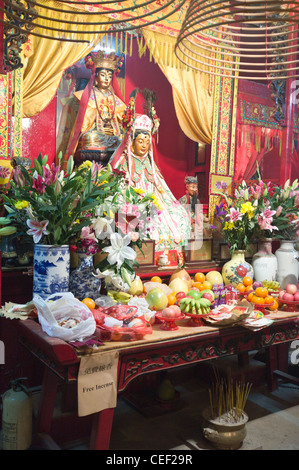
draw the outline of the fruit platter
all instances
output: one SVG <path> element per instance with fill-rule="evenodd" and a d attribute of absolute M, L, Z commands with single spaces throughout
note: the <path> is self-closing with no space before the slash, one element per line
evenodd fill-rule
<path fill-rule="evenodd" d="M 278 293 L 278 301 L 284 311 L 289 311 L 293 312 L 295 311 L 299 311 L 299 291 L 296 285 L 294 284 L 288 284 L 285 289 L 280 289 Z"/>
<path fill-rule="evenodd" d="M 174 331 L 178 329 L 178 326 L 176 325 L 176 321 L 182 320 L 185 318 L 185 314 L 182 313 L 178 305 L 172 305 L 174 306 L 167 307 L 161 311 L 160 312 L 156 312 L 156 318 L 161 322 L 160 327 L 160 329 L 167 331 Z"/>

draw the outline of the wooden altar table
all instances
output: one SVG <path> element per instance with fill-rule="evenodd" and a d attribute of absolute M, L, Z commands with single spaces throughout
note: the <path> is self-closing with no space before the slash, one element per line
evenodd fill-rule
<path fill-rule="evenodd" d="M 164 370 L 227 356 L 245 353 L 254 350 L 265 348 L 267 360 L 267 368 L 268 386 L 272 390 L 277 387 L 276 371 L 283 368 L 283 360 L 280 364 L 280 348 L 284 348 L 289 343 L 299 338 L 299 318 L 295 316 L 288 318 L 281 317 L 266 328 L 255 332 L 240 326 L 227 327 L 195 326 L 189 326 L 185 320 L 178 322 L 179 328 L 175 331 L 162 331 L 157 323 L 153 327 L 153 333 L 142 340 L 131 342 L 108 342 L 103 344 L 95 354 L 114 349 L 119 352 L 118 371 L 118 393 L 122 392 L 132 380 L 140 375 Z M 42 331 L 41 326 L 36 322 L 30 319 L 23 321 L 17 321 L 19 341 L 25 347 L 45 365 L 38 417 L 38 433 L 50 434 L 51 425 L 58 383 L 62 381 L 66 383 L 72 383 L 77 381 L 80 362 L 80 358 L 73 346 L 57 338 L 50 337 Z M 109 449 L 110 436 L 113 422 L 114 407 L 94 414 L 94 422 L 91 434 L 90 448 L 99 450 Z"/>

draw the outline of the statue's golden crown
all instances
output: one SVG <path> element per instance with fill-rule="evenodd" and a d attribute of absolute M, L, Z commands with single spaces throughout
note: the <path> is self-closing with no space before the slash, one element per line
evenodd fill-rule
<path fill-rule="evenodd" d="M 94 60 L 94 64 L 96 68 L 103 68 L 108 69 L 113 71 L 117 68 L 118 62 L 118 58 L 115 54 L 114 52 L 108 53 L 110 54 L 106 54 L 101 50 L 99 50 L 96 55 Z"/>

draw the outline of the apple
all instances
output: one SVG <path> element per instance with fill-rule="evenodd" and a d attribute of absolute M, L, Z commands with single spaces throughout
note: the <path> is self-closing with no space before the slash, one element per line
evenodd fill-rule
<path fill-rule="evenodd" d="M 282 300 L 285 293 L 285 291 L 283 290 L 279 290 L 278 297 L 279 300 Z"/>
<path fill-rule="evenodd" d="M 179 291 L 181 292 L 178 292 L 175 294 L 178 301 L 179 300 L 183 298 L 187 296 L 186 295 L 185 292 Z"/>
<path fill-rule="evenodd" d="M 228 284 L 225 286 L 228 291 L 231 291 L 235 288 L 230 284 Z"/>
<path fill-rule="evenodd" d="M 207 292 L 203 294 L 202 297 L 203 298 L 207 299 L 212 303 L 214 300 L 214 298 L 212 294 Z"/>
<path fill-rule="evenodd" d="M 288 293 L 284 293 L 282 300 L 285 301 L 289 302 L 294 300 L 294 296 L 292 294 Z"/>
<path fill-rule="evenodd" d="M 193 287 L 189 290 L 193 290 L 199 292 L 200 292 L 200 291 L 197 287 Z"/>
<path fill-rule="evenodd" d="M 181 312 L 178 306 L 178 308 L 178 310 L 177 310 L 171 307 L 177 307 L 177 306 L 172 306 L 170 307 L 164 308 L 161 313 L 162 316 L 166 318 L 177 318 L 181 316 Z"/>
<path fill-rule="evenodd" d="M 295 301 L 299 301 L 299 291 L 297 291 L 294 295 L 294 299 Z"/>
<path fill-rule="evenodd" d="M 294 295 L 297 291 L 298 290 L 296 285 L 294 284 L 289 284 L 285 287 L 285 291 L 290 294 Z"/>

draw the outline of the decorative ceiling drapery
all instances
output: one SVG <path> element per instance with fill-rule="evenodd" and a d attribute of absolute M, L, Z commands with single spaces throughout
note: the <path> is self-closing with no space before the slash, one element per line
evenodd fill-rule
<path fill-rule="evenodd" d="M 60 81 L 65 69 L 75 63 L 90 52 L 99 41 L 99 34 L 89 34 L 88 32 L 93 31 L 95 27 L 86 25 L 82 30 L 82 40 L 88 41 L 80 43 L 65 42 L 32 36 L 32 42 L 33 54 L 25 60 L 24 67 L 23 102 L 23 114 L 26 118 L 35 115 L 44 109 L 54 97 Z M 62 15 L 58 12 L 49 11 L 47 19 L 42 20 L 46 27 L 51 27 L 53 20 L 53 16 Z M 67 14 L 68 18 L 75 22 L 76 18 L 79 19 L 76 15 L 76 9 L 73 9 L 73 15 Z M 78 27 L 75 23 L 71 26 L 74 31 L 78 31 Z M 48 5 L 58 3 L 53 1 L 48 1 Z M 80 15 L 80 21 L 84 21 L 84 16 Z M 60 8 L 67 9 L 64 4 Z"/>
<path fill-rule="evenodd" d="M 180 11 L 175 15 L 162 22 L 143 29 L 144 43 L 139 41 L 139 51 L 141 52 L 148 48 L 152 57 L 159 66 L 172 86 L 174 103 L 178 119 L 183 132 L 193 141 L 205 143 L 211 143 L 213 106 L 212 79 L 206 74 L 195 72 L 181 64 L 176 58 L 174 52 L 175 38 L 184 12 Z M 61 18 L 61 22 L 66 19 L 79 23 L 86 21 L 86 26 L 82 32 L 82 41 L 90 41 L 79 43 L 65 42 L 33 36 L 31 37 L 33 54 L 24 61 L 23 111 L 25 118 L 35 115 L 41 111 L 50 103 L 56 92 L 64 70 L 89 53 L 102 38 L 103 34 L 89 34 L 93 27 L 88 24 L 88 18 L 81 12 L 98 8 L 97 6 L 91 7 L 78 2 L 76 8 L 72 7 L 73 14 L 62 13 L 50 10 L 47 19 L 39 18 L 39 23 L 43 22 L 45 27 L 50 28 L 54 25 L 54 20 Z M 70 5 L 52 0 L 41 0 L 46 5 L 69 11 Z M 78 28 L 73 25 L 74 35 Z M 123 52 L 128 52 L 127 45 Z M 34 31 L 38 34 L 39 28 Z M 116 17 L 121 17 L 119 13 Z M 50 35 L 51 30 L 47 30 Z"/>

